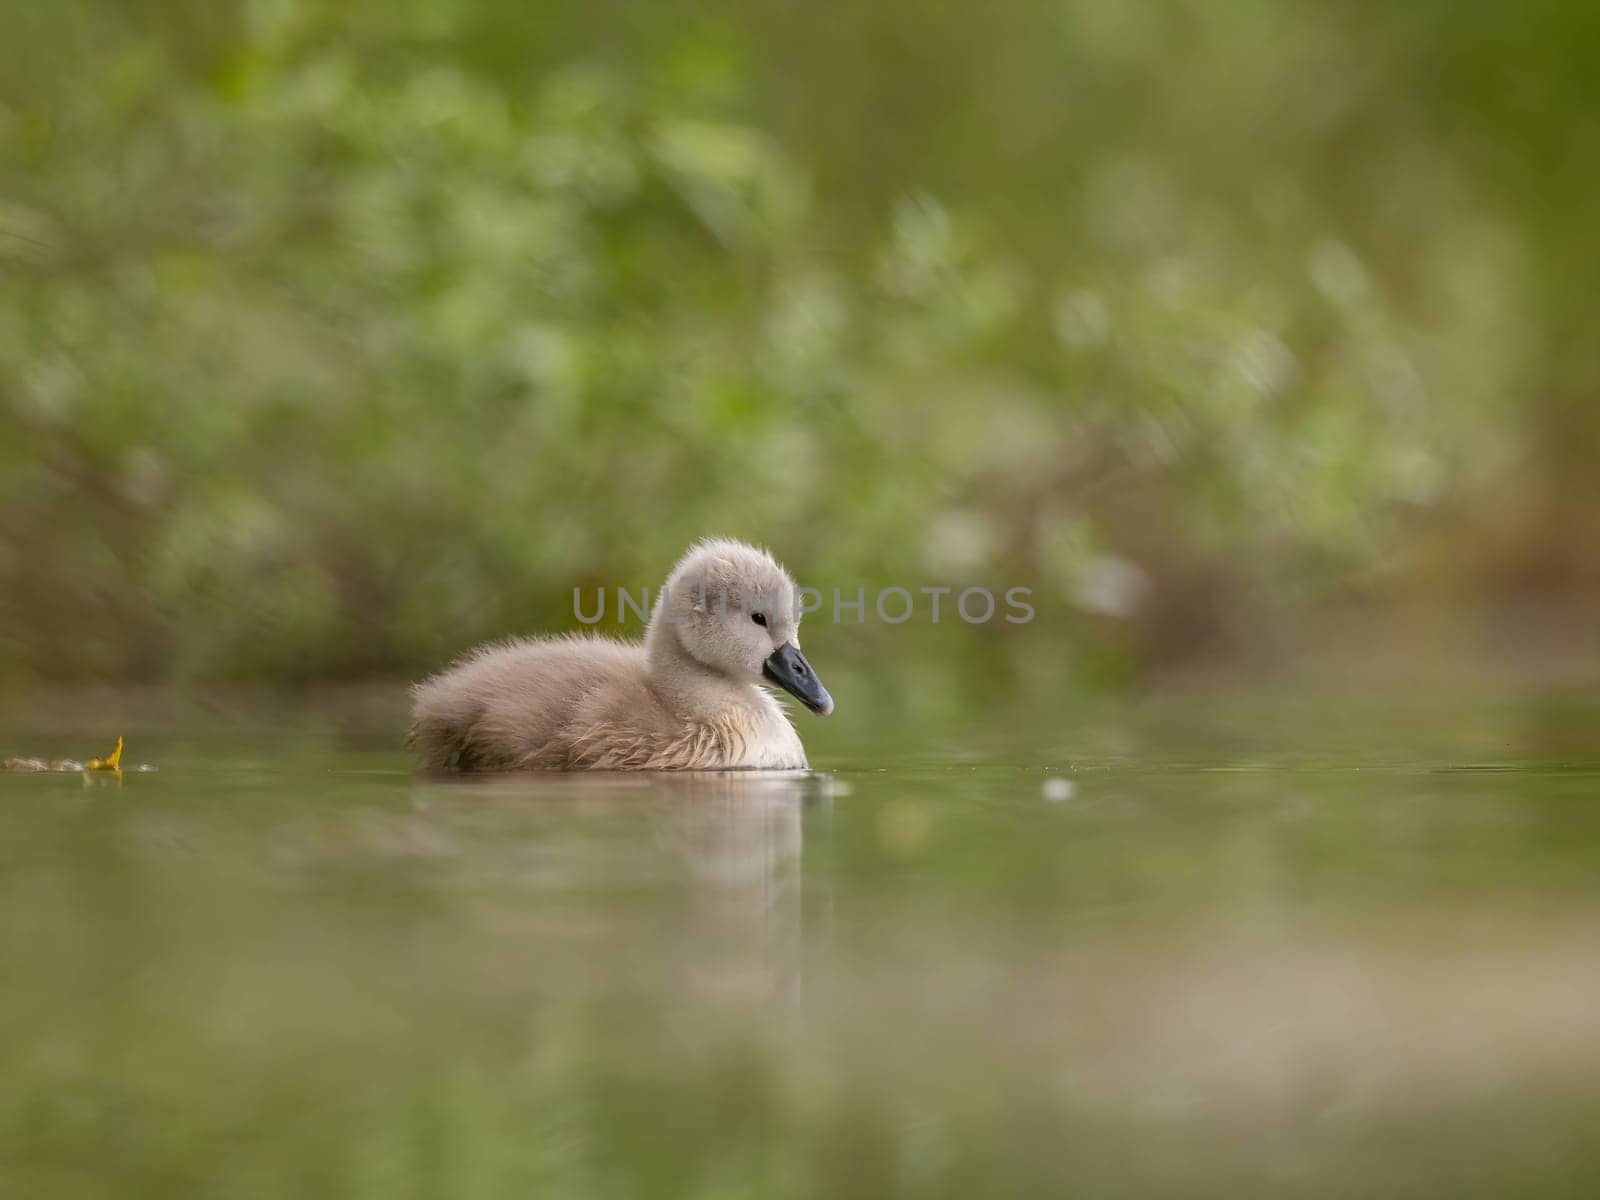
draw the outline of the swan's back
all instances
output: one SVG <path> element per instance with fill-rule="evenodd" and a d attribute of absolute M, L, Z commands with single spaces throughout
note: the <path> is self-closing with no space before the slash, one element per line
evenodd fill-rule
<path fill-rule="evenodd" d="M 409 737 L 424 766 L 433 768 L 498 769 L 535 765 L 539 756 L 564 744 L 563 731 L 587 699 L 603 693 L 611 702 L 632 700 L 639 708 L 653 707 L 645 681 L 646 663 L 642 648 L 599 637 L 576 635 L 551 639 L 519 639 L 484 647 L 414 688 L 414 715 Z M 561 760 L 539 765 L 562 766 Z"/>

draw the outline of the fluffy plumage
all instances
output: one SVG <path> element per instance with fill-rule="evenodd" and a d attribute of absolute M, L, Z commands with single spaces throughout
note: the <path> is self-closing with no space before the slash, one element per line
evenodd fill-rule
<path fill-rule="evenodd" d="M 519 639 L 478 648 L 448 670 L 415 686 L 410 740 L 424 767 L 475 770 L 535 769 L 658 770 L 749 768 L 803 768 L 808 765 L 799 737 L 776 701 L 762 687 L 775 659 L 789 664 L 782 683 L 818 712 L 831 712 L 831 701 L 799 654 L 796 587 L 784 569 L 765 552 L 732 540 L 698 542 L 675 567 L 657 599 L 642 645 L 595 636 Z"/>

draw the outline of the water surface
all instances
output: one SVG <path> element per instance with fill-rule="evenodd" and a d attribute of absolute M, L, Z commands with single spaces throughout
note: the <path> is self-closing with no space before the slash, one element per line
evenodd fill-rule
<path fill-rule="evenodd" d="M 0 775 L 0 1194 L 23 1197 L 744 1197 L 1585 1194 L 1600 1165 L 1590 1142 L 1600 1114 L 1600 706 L 1590 695 L 1396 698 L 1210 695 L 1101 712 L 898 729 L 893 721 L 806 723 L 814 774 L 420 778 L 395 742 L 395 700 L 211 704 L 122 696 L 7 714 L 0 753 L 85 759 L 126 733 L 128 759 L 157 765 L 152 775 Z"/>

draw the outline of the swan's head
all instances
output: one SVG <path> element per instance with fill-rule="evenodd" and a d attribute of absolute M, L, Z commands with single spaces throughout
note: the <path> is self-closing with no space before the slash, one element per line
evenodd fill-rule
<path fill-rule="evenodd" d="M 717 539 L 696 543 L 673 570 L 658 600 L 652 620 L 660 635 L 672 638 L 699 664 L 736 678 L 778 686 L 791 693 L 812 712 L 825 716 L 834 708 L 831 698 L 800 651 L 798 633 L 800 617 L 798 590 L 789 575 L 767 552 L 737 541 Z"/>

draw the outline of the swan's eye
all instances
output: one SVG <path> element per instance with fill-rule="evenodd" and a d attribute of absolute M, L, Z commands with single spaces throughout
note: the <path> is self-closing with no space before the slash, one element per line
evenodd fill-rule
<path fill-rule="evenodd" d="M 767 623 L 767 619 L 764 613 L 756 612 L 751 615 L 751 620 L 761 627 L 766 627 Z"/>

